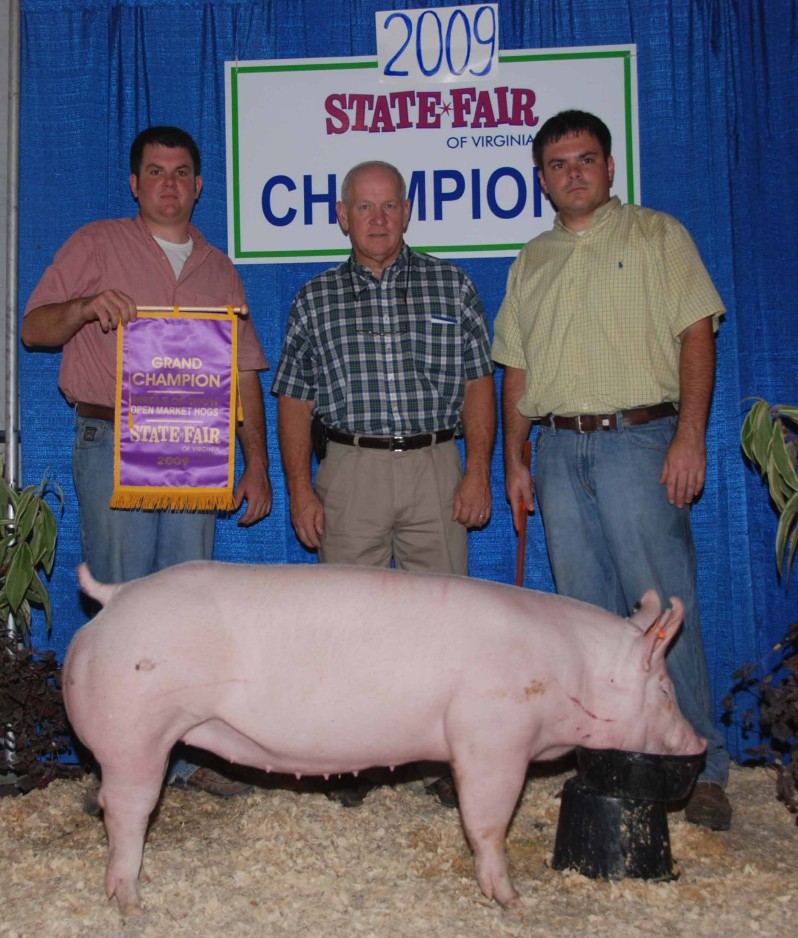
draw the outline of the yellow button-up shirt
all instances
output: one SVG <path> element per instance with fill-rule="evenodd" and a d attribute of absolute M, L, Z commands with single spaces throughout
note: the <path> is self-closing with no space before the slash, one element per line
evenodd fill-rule
<path fill-rule="evenodd" d="M 506 294 L 496 321 L 492 352 L 495 362 L 527 371 L 526 389 L 517 407 L 524 416 L 598 414 L 679 399 L 679 335 L 694 322 L 712 316 L 715 330 L 724 308 L 687 230 L 670 215 L 633 205 L 624 205 L 615 197 L 595 212 L 591 227 L 580 235 L 567 229 L 557 216 L 554 227 L 526 244 L 509 271 Z"/>

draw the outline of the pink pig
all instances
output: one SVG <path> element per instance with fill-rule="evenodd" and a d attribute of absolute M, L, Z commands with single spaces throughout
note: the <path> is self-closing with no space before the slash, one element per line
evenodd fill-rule
<path fill-rule="evenodd" d="M 706 748 L 680 712 L 665 665 L 665 651 L 681 625 L 684 609 L 677 598 L 659 620 L 660 602 L 652 590 L 643 597 L 640 609 L 629 621 L 575 600 L 474 579 L 364 568 L 305 565 L 258 566 L 193 561 L 123 585 L 100 585 L 82 564 L 78 573 L 82 589 L 105 607 L 73 637 L 63 668 L 63 692 L 70 721 L 81 740 L 91 749 L 102 769 L 101 801 L 109 842 L 105 887 L 124 915 L 141 913 L 138 883 L 147 823 L 158 799 L 170 750 L 179 739 L 234 762 L 282 773 L 325 775 L 420 761 L 449 761 L 456 781 L 464 830 L 473 851 L 477 882 L 485 895 L 508 907 L 520 902 L 508 872 L 504 840 L 530 761 L 557 758 L 576 746 L 672 754 L 698 754 Z"/>

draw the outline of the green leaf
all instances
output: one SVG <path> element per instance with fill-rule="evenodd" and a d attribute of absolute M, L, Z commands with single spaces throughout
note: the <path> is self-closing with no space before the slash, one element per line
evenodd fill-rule
<path fill-rule="evenodd" d="M 798 424 L 798 406 L 783 405 L 779 404 L 774 409 L 782 416 Z"/>
<path fill-rule="evenodd" d="M 39 512 L 40 501 L 36 496 L 36 487 L 30 486 L 23 491 L 15 516 L 18 535 L 21 541 L 27 541 L 34 526 Z"/>
<path fill-rule="evenodd" d="M 790 453 L 781 422 L 777 420 L 773 425 L 771 455 L 779 475 L 784 483 L 783 487 L 784 491 L 798 491 L 798 475 L 796 475 L 794 457 L 791 458 Z"/>
<path fill-rule="evenodd" d="M 769 459 L 767 467 L 767 477 L 769 492 L 772 499 L 779 513 L 783 511 L 787 501 L 775 463 L 773 459 Z"/>
<path fill-rule="evenodd" d="M 22 543 L 14 555 L 6 577 L 5 591 L 10 607 L 15 614 L 23 602 L 34 573 L 32 555 L 29 545 Z"/>
<path fill-rule="evenodd" d="M 38 574 L 34 571 L 28 592 L 28 598 L 33 601 L 39 603 L 44 609 L 48 631 L 51 629 L 51 604 L 48 590 L 41 580 Z"/>
<path fill-rule="evenodd" d="M 31 622 L 31 614 L 30 607 L 27 601 L 23 600 L 17 609 L 13 610 L 16 626 L 25 634 L 29 633 Z"/>
<path fill-rule="evenodd" d="M 798 548 L 798 526 L 795 526 L 788 542 L 788 557 L 787 572 L 785 578 L 785 582 L 789 581 L 791 575 L 793 563 L 796 553 L 796 548 Z"/>
<path fill-rule="evenodd" d="M 792 497 L 785 505 L 781 513 L 776 538 L 776 553 L 778 572 L 782 574 L 783 559 L 790 530 L 793 526 L 798 518 L 798 493 L 795 493 Z"/>
<path fill-rule="evenodd" d="M 3 486 L 7 494 L 9 503 L 15 511 L 19 500 L 19 497 L 15 491 L 8 486 L 7 482 L 3 478 Z"/>
<path fill-rule="evenodd" d="M 766 472 L 768 456 L 772 438 L 772 429 L 773 423 L 767 403 L 763 401 L 755 406 L 755 413 L 753 417 L 753 431 L 751 444 L 752 454 L 751 458 L 760 468 L 762 472 Z"/>
<path fill-rule="evenodd" d="M 12 619 L 22 637 L 29 637 L 31 619 L 30 600 L 42 606 L 46 615 L 48 631 L 51 626 L 51 604 L 47 586 L 39 572 L 51 574 L 54 562 L 57 533 L 56 518 L 46 499 L 55 494 L 63 510 L 63 492 L 58 484 L 49 482 L 45 473 L 40 484 L 28 486 L 19 493 L 13 489 L 3 475 L 0 481 L 0 509 L 4 510 L 0 518 L 0 618 Z"/>
<path fill-rule="evenodd" d="M 767 403 L 760 398 L 757 398 L 746 416 L 741 429 L 741 444 L 747 458 L 753 462 L 754 461 L 753 448 L 753 439 L 759 412 L 762 406 L 767 407 Z"/>
<path fill-rule="evenodd" d="M 33 556 L 34 566 L 42 565 L 49 576 L 51 574 L 57 538 L 57 528 L 55 519 L 51 510 L 46 503 L 42 501 L 38 522 L 34 529 L 30 544 Z"/>

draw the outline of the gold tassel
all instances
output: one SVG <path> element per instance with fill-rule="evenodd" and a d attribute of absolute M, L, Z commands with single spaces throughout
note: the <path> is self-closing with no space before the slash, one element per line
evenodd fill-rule
<path fill-rule="evenodd" d="M 203 493 L 155 493 L 136 491 L 118 491 L 113 494 L 110 503 L 111 508 L 134 510 L 209 511 L 235 511 L 235 501 L 230 493 L 223 492 L 211 494 Z"/>

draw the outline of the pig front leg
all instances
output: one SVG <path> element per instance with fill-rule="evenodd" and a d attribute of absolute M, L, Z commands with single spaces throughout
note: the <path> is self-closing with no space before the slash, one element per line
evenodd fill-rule
<path fill-rule="evenodd" d="M 143 764 L 137 763 L 133 780 L 131 766 L 126 765 L 119 769 L 102 765 L 102 783 L 99 798 L 109 843 L 109 853 L 105 878 L 105 888 L 108 899 L 115 898 L 120 912 L 123 916 L 139 916 L 143 914 L 138 888 L 138 881 L 141 870 L 145 836 L 150 817 L 158 801 L 166 764 L 165 759 L 157 765 L 150 765 L 150 771 L 142 775 Z"/>
<path fill-rule="evenodd" d="M 520 906 L 520 900 L 510 878 L 505 849 L 505 839 L 512 815 L 524 783 L 528 763 L 525 757 L 509 756 L 506 752 L 492 754 L 490 759 L 475 759 L 473 753 L 452 766 L 457 789 L 464 832 L 473 851 L 476 880 L 485 896 L 496 901 L 506 909 Z"/>

